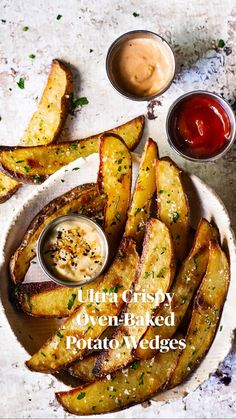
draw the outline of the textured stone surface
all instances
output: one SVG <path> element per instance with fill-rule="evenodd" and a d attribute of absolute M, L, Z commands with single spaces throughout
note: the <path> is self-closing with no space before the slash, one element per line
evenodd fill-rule
<path fill-rule="evenodd" d="M 112 41 L 123 32 L 139 28 L 152 30 L 161 34 L 172 43 L 177 57 L 177 74 L 174 84 L 153 107 L 154 119 L 148 121 L 146 135 L 150 134 L 158 142 L 161 155 L 168 153 L 184 168 L 196 174 L 215 189 L 224 202 L 230 214 L 234 228 L 236 227 L 235 174 L 236 146 L 224 158 L 215 163 L 199 164 L 189 163 L 178 157 L 170 150 L 166 140 L 165 119 L 168 108 L 174 99 L 184 92 L 194 89 L 207 89 L 221 94 L 236 106 L 235 55 L 236 35 L 236 3 L 232 0 L 206 2 L 205 0 L 179 1 L 169 0 L 163 1 L 145 0 L 140 1 L 108 0 L 91 1 L 68 0 L 64 2 L 60 0 L 47 1 L 33 0 L 1 0 L 0 8 L 0 144 L 16 144 L 36 106 L 37 98 L 41 94 L 52 58 L 62 58 L 73 66 L 76 79 L 77 96 L 88 96 L 89 102 L 75 117 L 69 117 L 62 138 L 79 138 L 106 129 L 143 112 L 147 114 L 147 104 L 132 102 L 118 95 L 111 87 L 106 77 L 104 63 L 107 49 Z M 24 418 L 71 417 L 58 406 L 53 392 L 66 387 L 53 377 L 29 373 L 24 366 L 26 352 L 19 346 L 1 309 L 0 321 L 1 355 L 0 359 L 1 413 L 1 417 Z M 163 405 L 154 405 L 146 408 L 138 406 L 123 412 L 117 413 L 116 417 L 211 418 L 236 417 L 236 357 L 235 347 L 214 375 L 196 391 L 188 395 L 185 399 Z M 15 212 L 32 194 L 33 188 L 28 186 L 23 188 L 8 202 L 0 206 L 0 228 L 2 233 L 10 222 Z M 217 39 L 225 39 L 227 47 L 233 49 L 218 50 L 214 47 Z M 25 90 L 20 90 L 16 83 L 22 75 L 25 79 Z M 35 59 L 30 59 L 28 54 L 35 54 Z M 21 29 L 25 26 L 30 28 L 25 32 Z M 133 11 L 140 15 L 134 18 Z M 56 19 L 60 13 L 61 19 Z"/>

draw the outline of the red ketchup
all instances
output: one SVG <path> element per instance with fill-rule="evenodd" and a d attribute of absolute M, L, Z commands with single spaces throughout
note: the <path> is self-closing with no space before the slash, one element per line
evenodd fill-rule
<path fill-rule="evenodd" d="M 229 118 L 225 110 L 213 96 L 199 93 L 183 98 L 173 110 L 170 119 L 169 128 L 172 142 L 179 151 L 188 156 L 196 159 L 198 158 L 205 159 L 210 158 L 215 156 L 225 149 L 229 143 L 231 131 L 231 126 Z"/>

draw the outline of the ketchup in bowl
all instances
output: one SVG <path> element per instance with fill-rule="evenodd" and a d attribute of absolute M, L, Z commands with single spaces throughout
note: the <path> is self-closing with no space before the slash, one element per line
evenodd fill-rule
<path fill-rule="evenodd" d="M 224 150 L 228 149 L 232 139 L 232 132 L 234 129 L 235 122 L 232 110 L 228 104 L 220 97 L 214 94 L 206 92 L 193 92 L 179 98 L 172 107 L 168 115 L 167 128 L 170 142 L 174 149 L 184 156 L 193 160 L 206 160 L 213 159 L 221 155 Z"/>

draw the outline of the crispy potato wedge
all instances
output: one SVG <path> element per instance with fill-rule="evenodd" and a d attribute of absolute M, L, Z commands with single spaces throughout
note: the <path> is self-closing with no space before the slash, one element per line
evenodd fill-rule
<path fill-rule="evenodd" d="M 170 158 L 164 158 L 157 161 L 157 168 L 156 172 L 158 203 L 158 214 L 160 219 L 169 227 L 172 234 L 175 247 L 176 258 L 181 261 L 186 256 L 188 240 L 188 236 L 190 225 L 190 221 L 189 208 L 187 198 L 184 192 L 181 180 L 181 171 Z"/>
<path fill-rule="evenodd" d="M 19 189 L 20 185 L 20 183 L 13 179 L 12 179 L 4 173 L 0 172 L 0 204 L 5 202 Z"/>
<path fill-rule="evenodd" d="M 108 298 L 98 306 L 95 302 L 88 304 L 83 304 L 77 309 L 73 313 L 60 328 L 55 335 L 52 336 L 26 364 L 30 370 L 45 372 L 54 372 L 59 370 L 65 366 L 67 366 L 84 355 L 88 350 L 88 348 L 80 349 L 74 344 L 67 348 L 67 336 L 77 339 L 82 339 L 88 343 L 89 337 L 92 341 L 97 338 L 108 328 L 109 324 L 103 325 L 97 322 L 95 325 L 92 324 L 90 316 L 114 316 L 118 315 L 124 303 L 122 299 L 122 292 L 131 287 L 138 264 L 139 258 L 136 249 L 135 242 L 131 239 L 123 239 L 117 254 L 111 266 L 98 286 L 96 290 L 101 293 L 106 289 L 109 294 L 109 289 L 117 293 L 117 302 L 111 303 Z M 80 325 L 78 319 L 87 315 L 89 321 L 84 325 Z"/>
<path fill-rule="evenodd" d="M 63 63 L 56 59 L 52 61 L 51 70 L 45 88 L 43 92 L 36 111 L 33 115 L 25 132 L 20 140 L 19 145 L 26 146 L 31 146 L 46 145 L 51 143 L 57 139 L 59 135 L 70 110 L 71 104 L 71 100 L 73 93 L 73 78 L 70 69 Z"/>
<path fill-rule="evenodd" d="M 47 145 L 49 146 L 25 147 L 8 147 L 4 146 L 0 147 L 0 169 L 5 173 L 14 179 L 24 183 L 30 183 L 37 184 L 41 183 L 53 173 L 62 167 L 81 157 L 86 157 L 93 153 L 97 153 L 99 149 L 99 139 L 104 132 L 85 139 L 69 142 Z M 129 149 L 134 149 L 138 144 L 142 136 L 144 125 L 144 117 L 140 116 L 122 125 L 107 132 L 119 135 L 124 141 Z"/>
<path fill-rule="evenodd" d="M 229 282 L 229 277 L 230 273 L 228 260 L 225 254 L 216 242 L 211 241 L 210 244 L 208 265 L 207 270 L 197 294 L 195 298 L 191 321 L 186 336 L 186 348 L 181 351 L 175 366 L 168 381 L 167 387 L 171 388 L 181 383 L 199 364 L 209 349 L 216 333 L 220 318 L 221 313 L 227 293 Z"/>
<path fill-rule="evenodd" d="M 46 282 L 19 284 L 15 287 L 13 298 L 16 306 L 27 314 L 31 316 L 43 318 L 58 318 L 67 317 L 77 308 L 82 304 L 78 299 L 78 288 L 63 287 L 51 281 Z M 81 288 L 83 294 L 83 298 L 86 297 L 87 290 L 96 289 L 96 288 L 102 279 L 102 276 L 95 281 Z"/>
<path fill-rule="evenodd" d="M 85 382 L 89 382 L 94 381 L 96 377 L 95 376 L 93 372 L 97 357 L 97 353 L 94 353 L 82 359 L 77 361 L 68 368 L 68 372 L 73 376 Z"/>
<path fill-rule="evenodd" d="M 146 222 L 150 216 L 150 212 L 152 199 L 156 190 L 156 163 L 158 156 L 157 144 L 150 138 L 146 142 L 141 160 L 139 170 L 138 178 L 137 178 L 134 192 L 128 213 L 128 217 L 125 228 L 125 235 L 134 239 L 139 244 L 141 244 L 144 236 L 145 230 Z"/>
<path fill-rule="evenodd" d="M 95 217 L 99 215 L 99 210 L 101 212 L 105 203 L 99 194 L 97 186 L 98 185 L 92 184 L 79 186 L 59 197 L 55 199 L 45 206 L 31 222 L 23 238 L 21 243 L 12 256 L 10 260 L 10 274 L 13 281 L 16 284 L 22 281 L 29 267 L 30 262 L 35 256 L 36 243 L 39 236 L 44 227 L 53 219 L 59 216 L 75 212 L 86 214 L 90 216 Z"/>
<path fill-rule="evenodd" d="M 173 279 L 175 271 L 175 264 L 174 259 L 172 238 L 168 228 L 164 223 L 156 219 L 150 219 L 147 224 L 142 255 L 132 289 L 136 294 L 141 292 L 152 295 L 159 290 L 164 293 L 168 291 Z M 132 352 L 134 345 L 133 339 L 138 343 L 148 326 L 137 321 L 135 325 L 130 326 L 122 324 L 116 328 L 112 338 L 119 342 L 119 348 L 104 350 L 98 356 L 94 370 L 94 372 L 97 376 L 111 373 L 116 370 L 124 367 L 133 360 Z M 126 306 L 122 314 L 130 318 L 132 317 L 137 320 L 140 316 L 151 315 L 157 306 L 157 302 L 148 300 L 147 301 L 129 302 Z M 128 339 L 130 345 L 125 341 Z"/>
<path fill-rule="evenodd" d="M 73 93 L 73 82 L 72 75 L 68 67 L 58 60 L 53 60 L 50 73 L 43 93 L 36 112 L 34 113 L 24 134 L 20 140 L 19 144 L 23 146 L 46 145 L 55 141 L 60 133 L 62 129 L 70 109 L 71 97 Z M 9 199 L 19 188 L 20 184 L 15 179 L 11 179 L 6 175 L 0 172 L 0 203 L 2 203 Z"/>
<path fill-rule="evenodd" d="M 120 238 L 124 230 L 130 199 L 132 175 L 132 161 L 130 153 L 127 147 L 120 137 L 113 134 L 104 134 L 100 140 L 99 152 L 100 156 L 100 163 L 97 182 L 101 195 L 105 195 L 106 203 L 104 210 L 104 229 L 109 241 L 112 246 L 116 245 Z"/>
<path fill-rule="evenodd" d="M 179 354 L 179 350 L 170 350 L 166 353 L 158 353 L 155 357 L 150 360 L 135 361 L 129 368 L 118 372 L 93 382 L 68 391 L 60 392 L 56 393 L 56 397 L 66 410 L 77 415 L 91 415 L 111 412 L 123 409 L 135 404 L 143 402 L 149 399 L 159 391 L 161 390 Z"/>
<path fill-rule="evenodd" d="M 143 342 L 145 339 L 149 342 L 159 335 L 161 340 L 171 338 L 177 330 L 186 314 L 188 308 L 206 270 L 208 258 L 208 253 L 209 241 L 212 239 L 217 238 L 217 232 L 206 219 L 201 219 L 199 223 L 192 248 L 188 256 L 181 267 L 170 291 L 173 295 L 171 306 L 163 304 L 157 310 L 156 315 L 166 317 L 172 312 L 175 312 L 175 326 L 150 326 L 142 337 Z M 145 348 L 141 348 L 140 342 L 134 354 L 136 358 L 150 358 L 156 354 L 156 349 L 151 349 L 149 345 Z"/>

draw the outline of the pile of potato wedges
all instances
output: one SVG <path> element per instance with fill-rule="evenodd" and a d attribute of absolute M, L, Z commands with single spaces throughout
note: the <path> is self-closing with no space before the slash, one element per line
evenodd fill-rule
<path fill-rule="evenodd" d="M 130 151 L 136 147 L 142 137 L 145 117 L 140 116 L 118 127 L 86 139 L 61 143 L 55 143 L 69 110 L 69 99 L 73 92 L 72 77 L 67 67 L 58 61 L 54 60 L 48 82 L 37 110 L 33 117 L 18 147 L 0 147 L 0 185 L 5 185 L 1 193 L 1 201 L 10 197 L 22 183 L 41 183 L 55 171 L 76 159 L 98 151 L 100 161 L 97 183 L 79 186 L 48 203 L 31 222 L 20 244 L 10 259 L 10 273 L 14 288 L 14 299 L 16 306 L 30 316 L 65 318 L 61 326 L 25 364 L 33 371 L 52 373 L 65 369 L 78 380 L 79 387 L 56 394 L 58 401 L 72 414 L 87 415 L 116 411 L 149 399 L 156 393 L 180 384 L 195 370 L 208 351 L 216 333 L 229 284 L 229 261 L 220 246 L 217 228 L 204 219 L 200 218 L 193 242 L 190 247 L 190 212 L 182 181 L 184 175 L 170 158 L 159 158 L 157 144 L 151 139 L 147 140 L 140 161 L 139 171 L 133 193 L 131 193 L 132 169 L 132 159 Z M 78 299 L 78 289 L 60 286 L 50 281 L 39 283 L 24 283 L 24 278 L 34 257 L 38 238 L 45 225 L 56 217 L 72 213 L 84 214 L 101 223 L 107 236 L 113 255 L 107 270 L 95 281 L 81 288 L 85 296 L 89 288 L 101 292 L 117 292 L 117 302 L 81 303 Z M 125 312 L 135 316 L 148 314 L 153 318 L 160 316 L 167 317 L 173 311 L 175 315 L 175 324 L 171 326 L 120 325 L 112 328 L 102 325 L 89 323 L 81 327 L 76 320 L 79 314 L 91 316 L 124 316 Z M 72 335 L 86 341 L 104 336 L 118 340 L 119 348 L 91 352 L 86 348 L 66 348 L 66 337 Z M 163 352 L 141 345 L 144 340 L 149 342 L 157 336 L 161 339 L 185 339 L 185 348 Z M 170 304 L 157 304 L 153 301 L 131 302 L 132 295 L 141 291 L 152 295 L 161 290 L 164 294 L 169 292 L 174 296 Z M 124 336 L 133 336 L 138 343 L 137 347 L 124 345 Z M 130 300 L 124 302 L 121 295 L 124 290 L 129 290 Z"/>

